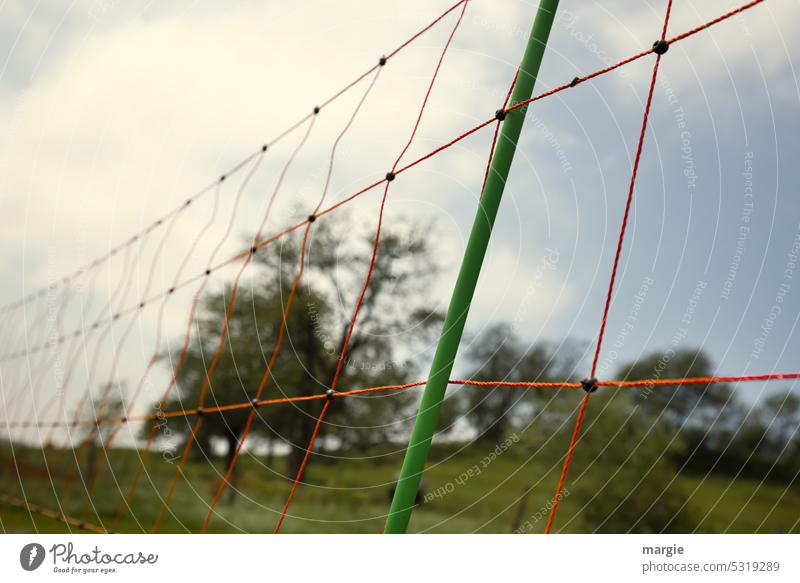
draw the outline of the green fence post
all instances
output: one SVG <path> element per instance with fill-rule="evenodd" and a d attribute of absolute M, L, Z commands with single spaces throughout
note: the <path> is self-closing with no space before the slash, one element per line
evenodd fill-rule
<path fill-rule="evenodd" d="M 406 532 L 433 436 L 437 427 L 439 414 L 483 261 L 524 120 L 527 107 L 523 106 L 506 114 L 485 188 L 475 218 L 443 326 L 443 328 L 411 435 L 385 529 L 385 533 L 402 533 Z M 511 98 L 510 105 L 525 101 L 531 97 L 558 5 L 558 0 L 541 0 L 521 63 L 518 76 Z"/>

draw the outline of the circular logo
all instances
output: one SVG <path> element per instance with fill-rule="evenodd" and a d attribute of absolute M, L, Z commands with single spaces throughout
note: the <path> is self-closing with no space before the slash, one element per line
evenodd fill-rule
<path fill-rule="evenodd" d="M 20 553 L 20 563 L 23 569 L 27 571 L 33 571 L 40 567 L 45 558 L 45 550 L 43 546 L 37 543 L 29 543 L 23 547 Z"/>

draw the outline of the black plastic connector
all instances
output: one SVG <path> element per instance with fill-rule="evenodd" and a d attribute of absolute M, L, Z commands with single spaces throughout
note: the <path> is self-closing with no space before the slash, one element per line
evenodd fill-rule
<path fill-rule="evenodd" d="M 257 398 L 253 398 L 252 400 L 251 398 L 251 406 L 255 409 L 257 409 L 259 406 L 259 401 Z"/>
<path fill-rule="evenodd" d="M 206 269 L 205 271 L 205 275 L 208 276 L 212 275 L 211 274 L 211 270 L 210 269 Z"/>
<path fill-rule="evenodd" d="M 319 106 L 315 106 L 313 110 L 314 115 L 318 114 L 320 112 L 320 108 Z"/>
<path fill-rule="evenodd" d="M 385 55 L 383 56 L 381 56 L 379 60 L 379 66 L 383 67 L 387 63 L 387 59 Z"/>
<path fill-rule="evenodd" d="M 257 246 L 253 246 L 252 248 L 251 246 L 250 252 L 251 254 L 255 254 L 256 253 L 258 249 Z"/>
<path fill-rule="evenodd" d="M 220 183 L 221 182 L 225 181 L 226 177 L 226 176 L 224 173 L 222 176 L 221 174 L 219 181 L 220 179 Z"/>
<path fill-rule="evenodd" d="M 175 293 L 176 289 L 175 287 L 171 287 L 168 291 L 169 294 Z"/>
<path fill-rule="evenodd" d="M 655 54 L 659 55 L 663 55 L 668 51 L 669 47 L 669 43 L 663 39 L 659 39 L 653 43 L 652 47 Z"/>
<path fill-rule="evenodd" d="M 581 381 L 582 389 L 588 393 L 592 393 L 598 390 L 598 379 L 594 377 L 589 377 L 591 378 L 586 378 Z"/>
<path fill-rule="evenodd" d="M 327 389 L 325 393 L 326 399 L 329 401 L 333 400 L 335 396 L 335 391 L 332 389 Z"/>
<path fill-rule="evenodd" d="M 501 108 L 501 109 L 496 110 L 495 114 L 495 118 L 499 121 L 501 121 L 505 120 L 506 116 L 507 115 L 505 110 Z"/>
<path fill-rule="evenodd" d="M 574 87 L 580 82 L 580 78 L 579 77 L 575 77 L 570 83 L 569 85 L 570 87 Z"/>
<path fill-rule="evenodd" d="M 268 146 L 269 145 L 266 144 L 262 145 L 261 150 L 262 152 L 266 152 L 268 148 Z"/>
<path fill-rule="evenodd" d="M 201 407 L 197 407 L 195 411 L 196 415 L 199 417 L 204 415 L 204 409 Z"/>
<path fill-rule="evenodd" d="M 308 216 L 307 219 L 309 223 L 313 223 L 316 219 L 316 215 L 312 214 Z"/>
<path fill-rule="evenodd" d="M 392 171 L 386 173 L 385 178 L 387 182 L 390 182 L 394 180 L 396 176 Z"/>

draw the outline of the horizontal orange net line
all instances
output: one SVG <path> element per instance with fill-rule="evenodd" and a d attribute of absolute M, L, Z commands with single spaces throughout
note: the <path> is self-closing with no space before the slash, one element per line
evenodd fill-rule
<path fill-rule="evenodd" d="M 14 428 L 35 427 L 69 427 L 113 423 L 123 423 L 135 421 L 149 421 L 238 410 L 256 407 L 326 399 L 326 393 L 312 395 L 250 401 L 218 406 L 175 410 L 156 414 L 121 417 L 105 417 L 66 422 L 39 423 L 27 421 L 0 422 L 0 427 Z M 800 379 L 800 372 L 736 376 L 715 376 L 660 379 L 597 381 L 596 386 L 601 387 L 632 388 L 656 386 L 705 385 L 709 384 Z M 449 380 L 450 385 L 462 385 L 484 387 L 533 388 L 546 389 L 555 388 L 581 389 L 583 385 L 578 382 L 560 381 L 550 382 L 528 381 L 482 381 L 462 379 Z M 348 397 L 386 391 L 403 390 L 424 385 L 427 381 L 422 380 L 403 384 L 377 386 L 348 391 L 334 392 L 334 397 Z"/>

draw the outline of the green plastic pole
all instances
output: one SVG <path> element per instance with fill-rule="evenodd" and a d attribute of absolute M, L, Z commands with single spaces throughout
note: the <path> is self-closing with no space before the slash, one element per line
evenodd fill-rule
<path fill-rule="evenodd" d="M 439 414 L 483 261 L 524 120 L 527 107 L 523 106 L 507 114 L 502 126 L 499 141 L 491 163 L 489 176 L 477 211 L 443 326 L 443 330 L 434 356 L 427 382 L 409 442 L 384 533 L 405 533 L 408 525 L 434 433 L 437 427 Z M 522 102 L 531 97 L 558 5 L 558 0 L 541 0 L 521 63 L 518 76 L 511 98 L 510 105 Z"/>

